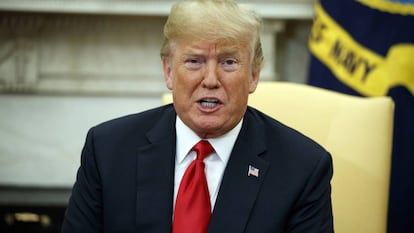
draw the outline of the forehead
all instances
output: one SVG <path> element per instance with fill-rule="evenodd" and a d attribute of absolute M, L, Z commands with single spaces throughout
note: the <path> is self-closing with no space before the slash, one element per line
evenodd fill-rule
<path fill-rule="evenodd" d="M 223 40 L 217 41 L 201 40 L 184 39 L 175 41 L 175 48 L 179 53 L 190 54 L 212 54 L 210 53 L 219 54 L 249 54 L 250 50 L 250 44 L 241 40 L 239 41 L 227 41 Z"/>

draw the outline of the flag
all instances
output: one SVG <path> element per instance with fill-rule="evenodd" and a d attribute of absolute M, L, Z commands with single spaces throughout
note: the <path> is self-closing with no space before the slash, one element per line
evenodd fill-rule
<path fill-rule="evenodd" d="M 311 58 L 308 74 L 308 84 L 349 94 L 360 96 L 390 96 L 395 102 L 393 146 L 388 217 L 388 233 L 395 233 L 414 232 L 414 0 L 361 0 L 357 1 L 327 0 L 320 0 L 315 5 L 315 17 L 309 39 L 309 47 Z"/>
<path fill-rule="evenodd" d="M 255 166 L 249 165 L 248 170 L 248 176 L 253 176 L 258 177 L 259 175 L 259 169 L 254 167 Z"/>

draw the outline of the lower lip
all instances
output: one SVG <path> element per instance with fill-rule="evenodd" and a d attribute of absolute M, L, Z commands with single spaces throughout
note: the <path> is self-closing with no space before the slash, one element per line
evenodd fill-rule
<path fill-rule="evenodd" d="M 216 104 L 215 105 L 211 107 L 210 106 L 206 106 L 202 105 L 199 101 L 198 106 L 198 107 L 202 112 L 206 112 L 208 113 L 217 111 L 222 105 L 220 103 Z"/>

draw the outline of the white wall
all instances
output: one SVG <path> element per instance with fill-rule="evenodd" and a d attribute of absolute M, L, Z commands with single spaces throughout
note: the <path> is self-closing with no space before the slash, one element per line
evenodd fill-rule
<path fill-rule="evenodd" d="M 15 95 L 2 95 L 0 101 L 0 184 L 5 185 L 55 187 L 69 187 L 73 184 L 80 159 L 80 154 L 88 128 L 104 121 L 121 116 L 138 112 L 160 105 L 160 100 L 156 98 L 118 97 L 90 97 L 68 96 L 37 96 Z"/>

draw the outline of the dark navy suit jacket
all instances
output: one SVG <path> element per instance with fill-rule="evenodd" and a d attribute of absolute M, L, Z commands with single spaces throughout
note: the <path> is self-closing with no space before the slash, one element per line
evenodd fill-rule
<path fill-rule="evenodd" d="M 171 104 L 141 113 L 120 118 L 98 125 L 89 131 L 82 154 L 81 163 L 66 213 L 62 229 L 62 233 L 84 233 L 88 232 L 125 233 L 170 233 L 171 229 L 173 210 L 174 174 L 176 143 L 175 123 L 176 113 Z M 332 163 L 330 154 L 315 142 L 275 120 L 250 107 L 246 111 L 242 127 L 225 170 L 209 226 L 208 233 L 278 233 L 287 232 L 322 233 L 333 232 L 330 183 L 332 175 Z M 249 164 L 260 170 L 258 176 L 248 176 Z"/>

